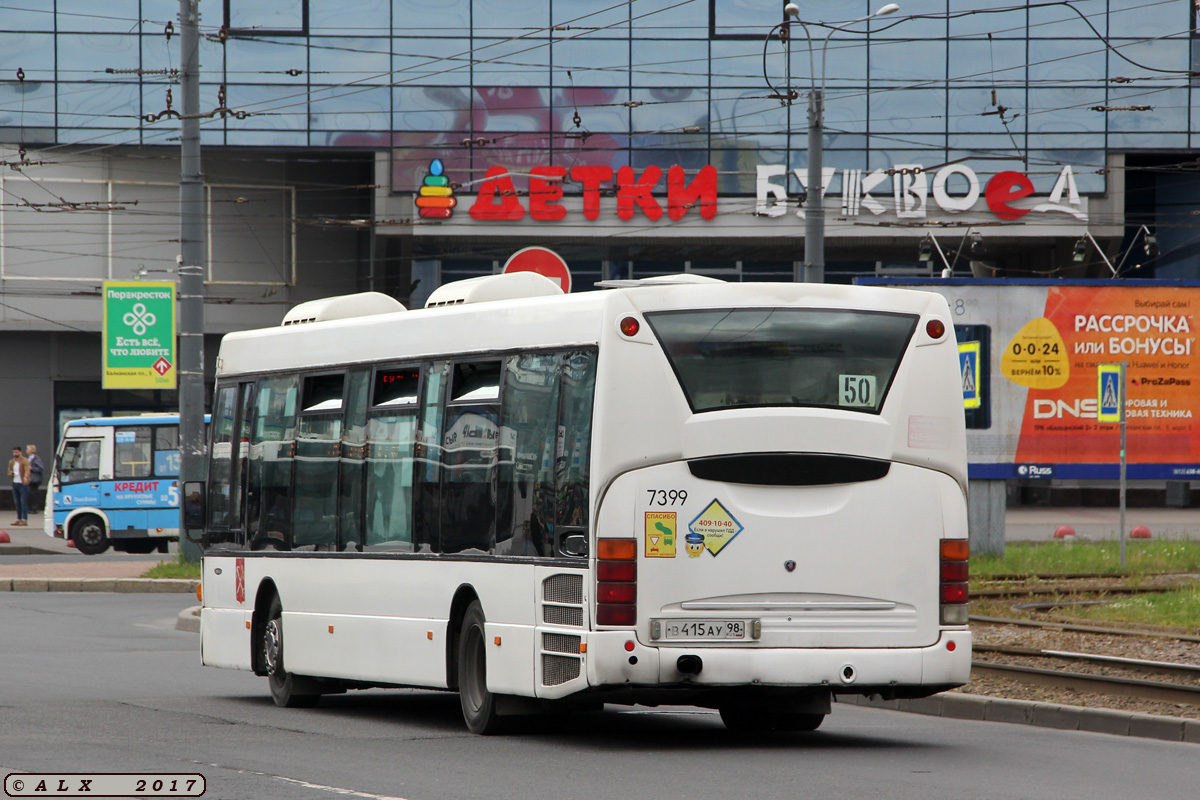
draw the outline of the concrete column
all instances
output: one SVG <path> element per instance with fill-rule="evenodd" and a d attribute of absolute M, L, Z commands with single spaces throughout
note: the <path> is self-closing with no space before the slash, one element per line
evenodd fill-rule
<path fill-rule="evenodd" d="M 970 548 L 972 555 L 985 553 L 1003 556 L 1005 549 L 1006 480 L 970 480 L 968 484 L 968 519 Z"/>

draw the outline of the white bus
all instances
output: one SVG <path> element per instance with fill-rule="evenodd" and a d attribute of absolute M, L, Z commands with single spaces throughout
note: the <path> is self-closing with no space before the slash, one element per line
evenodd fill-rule
<path fill-rule="evenodd" d="M 576 704 L 685 704 L 718 709 L 727 727 L 739 730 L 813 730 L 822 722 L 836 693 L 915 698 L 962 685 L 969 676 L 965 435 L 957 352 L 945 299 L 927 292 L 814 284 L 732 284 L 684 275 L 630 282 L 606 290 L 564 296 L 550 281 L 525 272 L 447 284 L 419 311 L 373 293 L 302 304 L 278 328 L 229 334 L 220 345 L 207 485 L 185 486 L 186 527 L 205 527 L 201 623 L 202 663 L 263 674 L 281 706 L 311 706 L 323 694 L 370 687 L 426 687 L 459 691 L 466 725 L 477 733 L 494 733 L 513 714 Z"/>

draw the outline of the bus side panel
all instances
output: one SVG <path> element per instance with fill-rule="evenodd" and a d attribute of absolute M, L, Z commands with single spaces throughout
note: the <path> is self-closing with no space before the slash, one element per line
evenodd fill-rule
<path fill-rule="evenodd" d="M 291 672 L 304 675 L 444 688 L 447 684 L 445 659 L 450 611 L 455 595 L 460 590 L 473 592 L 480 600 L 487 621 L 489 684 L 506 693 L 533 695 L 534 592 L 513 592 L 512 585 L 533 586 L 534 565 L 413 558 L 359 556 L 352 558 L 305 553 L 283 555 L 205 556 L 203 597 L 206 609 L 253 610 L 257 589 L 265 580 L 275 584 L 284 612 L 285 662 Z M 244 599 L 238 600 L 237 561 L 244 561 Z"/>
<path fill-rule="evenodd" d="M 375 616 L 295 612 L 285 611 L 283 617 L 286 668 L 295 674 L 354 680 L 416 685 L 446 688 L 445 653 L 446 621 Z"/>
<path fill-rule="evenodd" d="M 204 607 L 201 612 L 201 655 L 202 665 L 247 670 L 252 669 L 251 660 L 251 632 L 247 624 L 251 619 L 251 611 L 247 609 L 219 609 Z"/>

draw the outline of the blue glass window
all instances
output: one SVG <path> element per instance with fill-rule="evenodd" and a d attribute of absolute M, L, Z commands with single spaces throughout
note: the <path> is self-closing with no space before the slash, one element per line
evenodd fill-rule
<path fill-rule="evenodd" d="M 671 38 L 692 38 L 704 40 L 708 39 L 708 0 L 639 0 L 632 8 L 632 17 L 631 22 L 634 35 L 640 37 Z"/>
<path fill-rule="evenodd" d="M 635 39 L 632 44 L 632 86 L 687 86 L 692 87 L 705 82 L 703 77 L 708 71 L 708 42 L 677 40 L 671 41 Z"/>
<path fill-rule="evenodd" d="M 627 87 L 629 83 L 629 44 L 627 40 L 578 38 L 572 39 L 555 40 L 552 46 L 554 83 L 558 85 Z M 571 72 L 570 78 L 565 74 Z"/>
<path fill-rule="evenodd" d="M 585 31 L 588 38 L 595 36 L 628 38 L 630 9 L 636 14 L 642 11 L 639 3 L 620 4 L 605 0 L 553 0 L 551 6 L 553 27 L 567 26 L 567 35 Z"/>
<path fill-rule="evenodd" d="M 486 0 L 486 2 L 474 2 L 473 7 L 473 32 L 475 36 L 492 37 L 514 37 L 540 33 L 543 37 L 549 26 L 549 4 L 541 0 Z"/>
<path fill-rule="evenodd" d="M 783 3 L 778 0 L 711 0 L 711 30 L 714 37 L 729 36 L 764 39 L 772 27 L 783 21 Z"/>
<path fill-rule="evenodd" d="M 387 38 L 361 38 L 319 37 L 312 36 L 308 47 L 311 81 L 323 83 L 391 83 L 391 44 Z"/>
<path fill-rule="evenodd" d="M 392 40 L 393 56 L 392 62 L 393 82 L 397 85 L 439 85 L 465 87 L 470 83 L 472 57 L 470 40 L 462 38 L 419 38 L 397 37 Z"/>
<path fill-rule="evenodd" d="M 281 33 L 302 34 L 306 33 L 308 6 L 307 0 L 226 0 L 226 24 L 233 33 Z"/>
<path fill-rule="evenodd" d="M 470 0 L 440 0 L 435 5 L 427 0 L 392 0 L 393 12 L 393 31 L 418 36 L 463 36 L 470 34 Z"/>

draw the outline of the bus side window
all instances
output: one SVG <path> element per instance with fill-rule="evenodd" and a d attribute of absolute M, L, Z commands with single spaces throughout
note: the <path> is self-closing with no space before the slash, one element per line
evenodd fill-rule
<path fill-rule="evenodd" d="M 212 417 L 212 437 L 208 475 L 208 497 L 207 506 L 209 517 L 208 523 L 210 528 L 226 529 L 230 526 L 231 498 L 231 468 L 233 429 L 235 418 L 237 384 L 230 384 L 217 387 Z"/>
<path fill-rule="evenodd" d="M 295 457 L 295 501 L 293 523 L 293 548 L 313 547 L 327 550 L 336 546 L 337 531 L 338 471 L 340 459 L 345 373 L 304 376 Z"/>
<path fill-rule="evenodd" d="M 136 479 L 149 477 L 151 473 L 151 430 L 149 426 L 135 426 L 131 427 L 119 427 L 114 430 L 115 455 L 114 462 L 114 477 L 118 479 Z"/>
<path fill-rule="evenodd" d="M 249 463 L 251 491 L 258 496 L 259 517 L 248 521 L 247 537 L 252 549 L 291 549 L 291 531 L 292 475 L 298 394 L 298 376 L 263 378 L 258 384 L 255 418 Z"/>
<path fill-rule="evenodd" d="M 588 490 L 590 445 L 596 369 L 594 352 L 578 351 L 566 355 L 560 401 L 556 451 L 557 525 L 567 527 L 586 527 L 589 522 L 589 503 Z"/>
<path fill-rule="evenodd" d="M 372 408 L 367 424 L 366 549 L 392 549 L 411 550 L 413 546 L 414 478 L 416 469 L 418 408 L 420 369 L 415 366 L 381 367 L 375 371 L 371 402 Z"/>
<path fill-rule="evenodd" d="M 499 422 L 502 361 L 456 362 L 453 370 L 441 438 L 443 471 L 442 475 L 440 551 L 450 553 L 466 551 L 491 552 L 496 542 L 496 469 L 499 453 Z"/>
<path fill-rule="evenodd" d="M 440 504 L 442 399 L 449 369 L 448 361 L 434 362 L 427 367 L 425 384 L 423 389 L 416 440 L 414 463 L 414 494 L 413 541 L 418 552 L 423 548 L 436 549 L 440 538 L 441 514 Z"/>
<path fill-rule="evenodd" d="M 563 356 L 559 353 L 546 354 L 527 354 L 509 357 L 506 362 L 500 434 L 500 457 L 497 499 L 497 553 L 504 555 L 553 556 L 552 537 L 555 521 L 555 436 Z"/>
<path fill-rule="evenodd" d="M 340 550 L 361 550 L 363 542 L 363 497 L 364 467 L 367 431 L 367 412 L 370 399 L 370 384 L 371 370 L 366 368 L 350 371 L 342 434 L 339 474 L 339 515 L 338 546 Z"/>
<path fill-rule="evenodd" d="M 60 483 L 64 485 L 97 481 L 99 477 L 99 471 L 101 444 L 100 440 L 85 440 L 76 442 L 70 442 L 64 448 L 61 463 Z"/>

